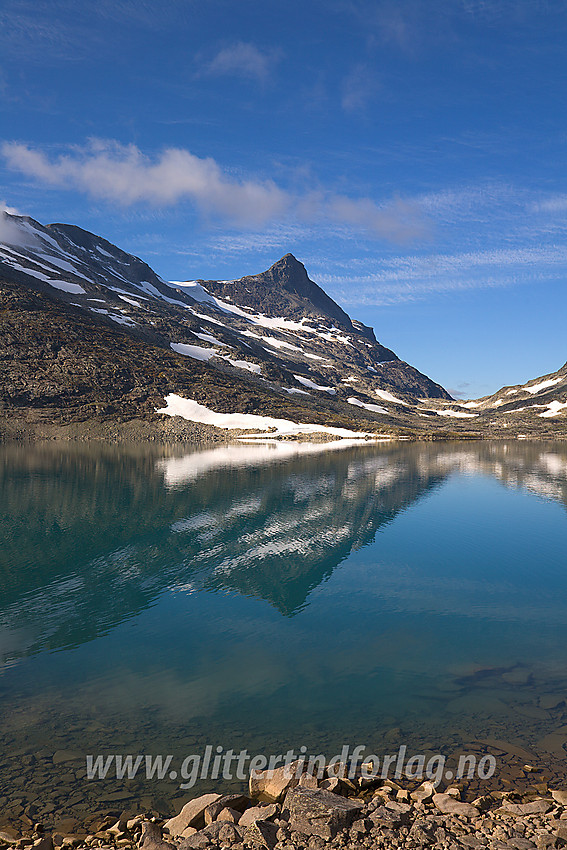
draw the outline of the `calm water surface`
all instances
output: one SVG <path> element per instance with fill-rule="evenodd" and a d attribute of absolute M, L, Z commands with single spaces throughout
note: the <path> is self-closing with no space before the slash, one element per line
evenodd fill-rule
<path fill-rule="evenodd" d="M 187 795 L 173 779 L 86 781 L 85 754 L 172 754 L 177 768 L 186 754 L 201 754 L 207 744 L 257 753 L 281 753 L 292 747 L 333 756 L 344 745 L 362 744 L 377 754 L 394 752 L 402 742 L 414 753 L 483 749 L 479 742 L 495 740 L 526 749 L 534 762 L 560 774 L 566 758 L 567 720 L 567 449 L 566 443 L 488 443 L 404 444 L 323 450 L 316 446 L 245 446 L 193 452 L 87 447 L 4 447 L 0 454 L 0 662 L 1 809 L 12 817 L 49 818 L 50 813 L 80 815 L 89 809 L 140 805 L 175 808 Z M 196 793 L 212 788 L 211 780 L 198 784 Z"/>

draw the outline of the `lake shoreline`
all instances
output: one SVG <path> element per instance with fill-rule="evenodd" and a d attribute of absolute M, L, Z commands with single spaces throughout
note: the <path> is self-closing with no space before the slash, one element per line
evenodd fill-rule
<path fill-rule="evenodd" d="M 193 446 L 205 446 L 233 444 L 257 431 L 234 429 L 229 430 L 187 420 L 180 417 L 164 417 L 158 420 L 99 418 L 76 421 L 58 421 L 46 414 L 41 418 L 28 418 L 15 416 L 0 418 L 0 444 L 21 443 L 38 443 L 46 441 L 65 443 L 106 443 L 114 445 L 133 443 L 148 444 L 185 444 Z M 378 433 L 366 440 L 370 444 L 376 440 L 427 442 L 510 440 L 547 441 L 567 441 L 567 429 L 562 431 L 545 428 L 541 431 L 528 431 L 516 434 L 509 433 L 502 429 L 477 431 L 456 429 L 418 432 L 407 429 L 399 433 Z M 307 442 L 332 442 L 340 439 L 324 432 L 274 437 L 267 431 L 264 439 L 269 440 Z"/>
<path fill-rule="evenodd" d="M 324 850 L 328 848 L 398 847 L 403 848 L 467 848 L 479 850 L 546 850 L 567 844 L 567 784 L 550 787 L 540 771 L 529 769 L 534 778 L 531 788 L 484 789 L 483 794 L 469 791 L 465 782 L 437 786 L 429 781 L 407 783 L 365 778 L 359 770 L 349 773 L 339 765 L 325 771 L 323 779 L 309 774 L 304 765 L 294 772 L 278 769 L 253 775 L 245 792 L 231 793 L 219 786 L 215 792 L 193 796 L 189 791 L 172 815 L 131 802 L 124 809 L 118 804 L 97 811 L 83 821 L 56 815 L 43 822 L 24 816 L 24 821 L 10 822 L 0 811 L 0 847 L 20 849 L 55 850 L 59 847 L 110 850 L 215 850 L 221 848 L 264 850 Z"/>

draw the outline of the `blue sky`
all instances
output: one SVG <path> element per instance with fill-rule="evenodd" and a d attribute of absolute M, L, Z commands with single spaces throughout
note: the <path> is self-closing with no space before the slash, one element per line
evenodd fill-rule
<path fill-rule="evenodd" d="M 0 15 L 0 197 L 8 206 L 42 221 L 74 222 L 141 256 L 165 279 L 231 278 L 262 270 L 289 250 L 305 263 L 309 272 L 351 315 L 375 327 L 377 339 L 455 393 L 472 398 L 559 368 L 567 359 L 567 171 L 567 3 L 554 0 L 280 0 L 200 0 L 108 0 L 80 5 L 70 0 L 3 0 Z"/>

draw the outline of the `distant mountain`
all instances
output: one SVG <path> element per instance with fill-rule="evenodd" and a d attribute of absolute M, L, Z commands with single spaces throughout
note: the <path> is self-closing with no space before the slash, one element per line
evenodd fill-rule
<path fill-rule="evenodd" d="M 533 379 L 522 385 L 505 386 L 495 394 L 468 403 L 469 408 L 479 412 L 497 411 L 501 414 L 519 414 L 524 413 L 550 419 L 560 414 L 563 410 L 567 411 L 567 362 L 563 367 L 555 372 Z"/>
<path fill-rule="evenodd" d="M 549 394 L 549 414 L 523 403 L 534 399 L 533 387 L 511 388 L 501 402 L 492 397 L 474 402 L 455 402 L 446 390 L 377 341 L 372 329 L 351 318 L 308 275 L 304 265 L 288 253 L 266 271 L 231 281 L 205 280 L 166 282 L 140 259 L 75 225 L 55 224 L 44 226 L 30 218 L 6 215 L 12 244 L 0 244 L 1 357 L 5 368 L 0 397 L 0 416 L 6 423 L 19 418 L 26 422 L 60 423 L 139 420 L 163 429 L 165 400 L 172 396 L 190 399 L 218 413 L 255 414 L 358 431 L 394 434 L 476 434 L 530 424 L 529 433 L 563 421 L 564 386 L 559 379 L 541 389 Z M 518 409 L 509 423 L 502 416 Z"/>

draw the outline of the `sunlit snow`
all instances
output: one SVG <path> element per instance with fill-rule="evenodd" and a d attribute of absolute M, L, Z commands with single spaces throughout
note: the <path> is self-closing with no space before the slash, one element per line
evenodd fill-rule
<path fill-rule="evenodd" d="M 296 423 L 290 420 L 253 414 L 228 413 L 228 414 L 215 412 L 193 400 L 184 398 L 176 394 L 170 394 L 165 397 L 167 407 L 155 410 L 156 412 L 174 416 L 178 415 L 188 420 L 225 429 L 255 430 L 263 432 L 276 429 L 270 436 L 287 436 L 295 434 L 308 434 L 325 433 L 339 437 L 357 437 L 361 438 L 375 435 L 370 435 L 366 432 L 357 432 L 347 429 L 321 425 L 314 423 Z"/>

